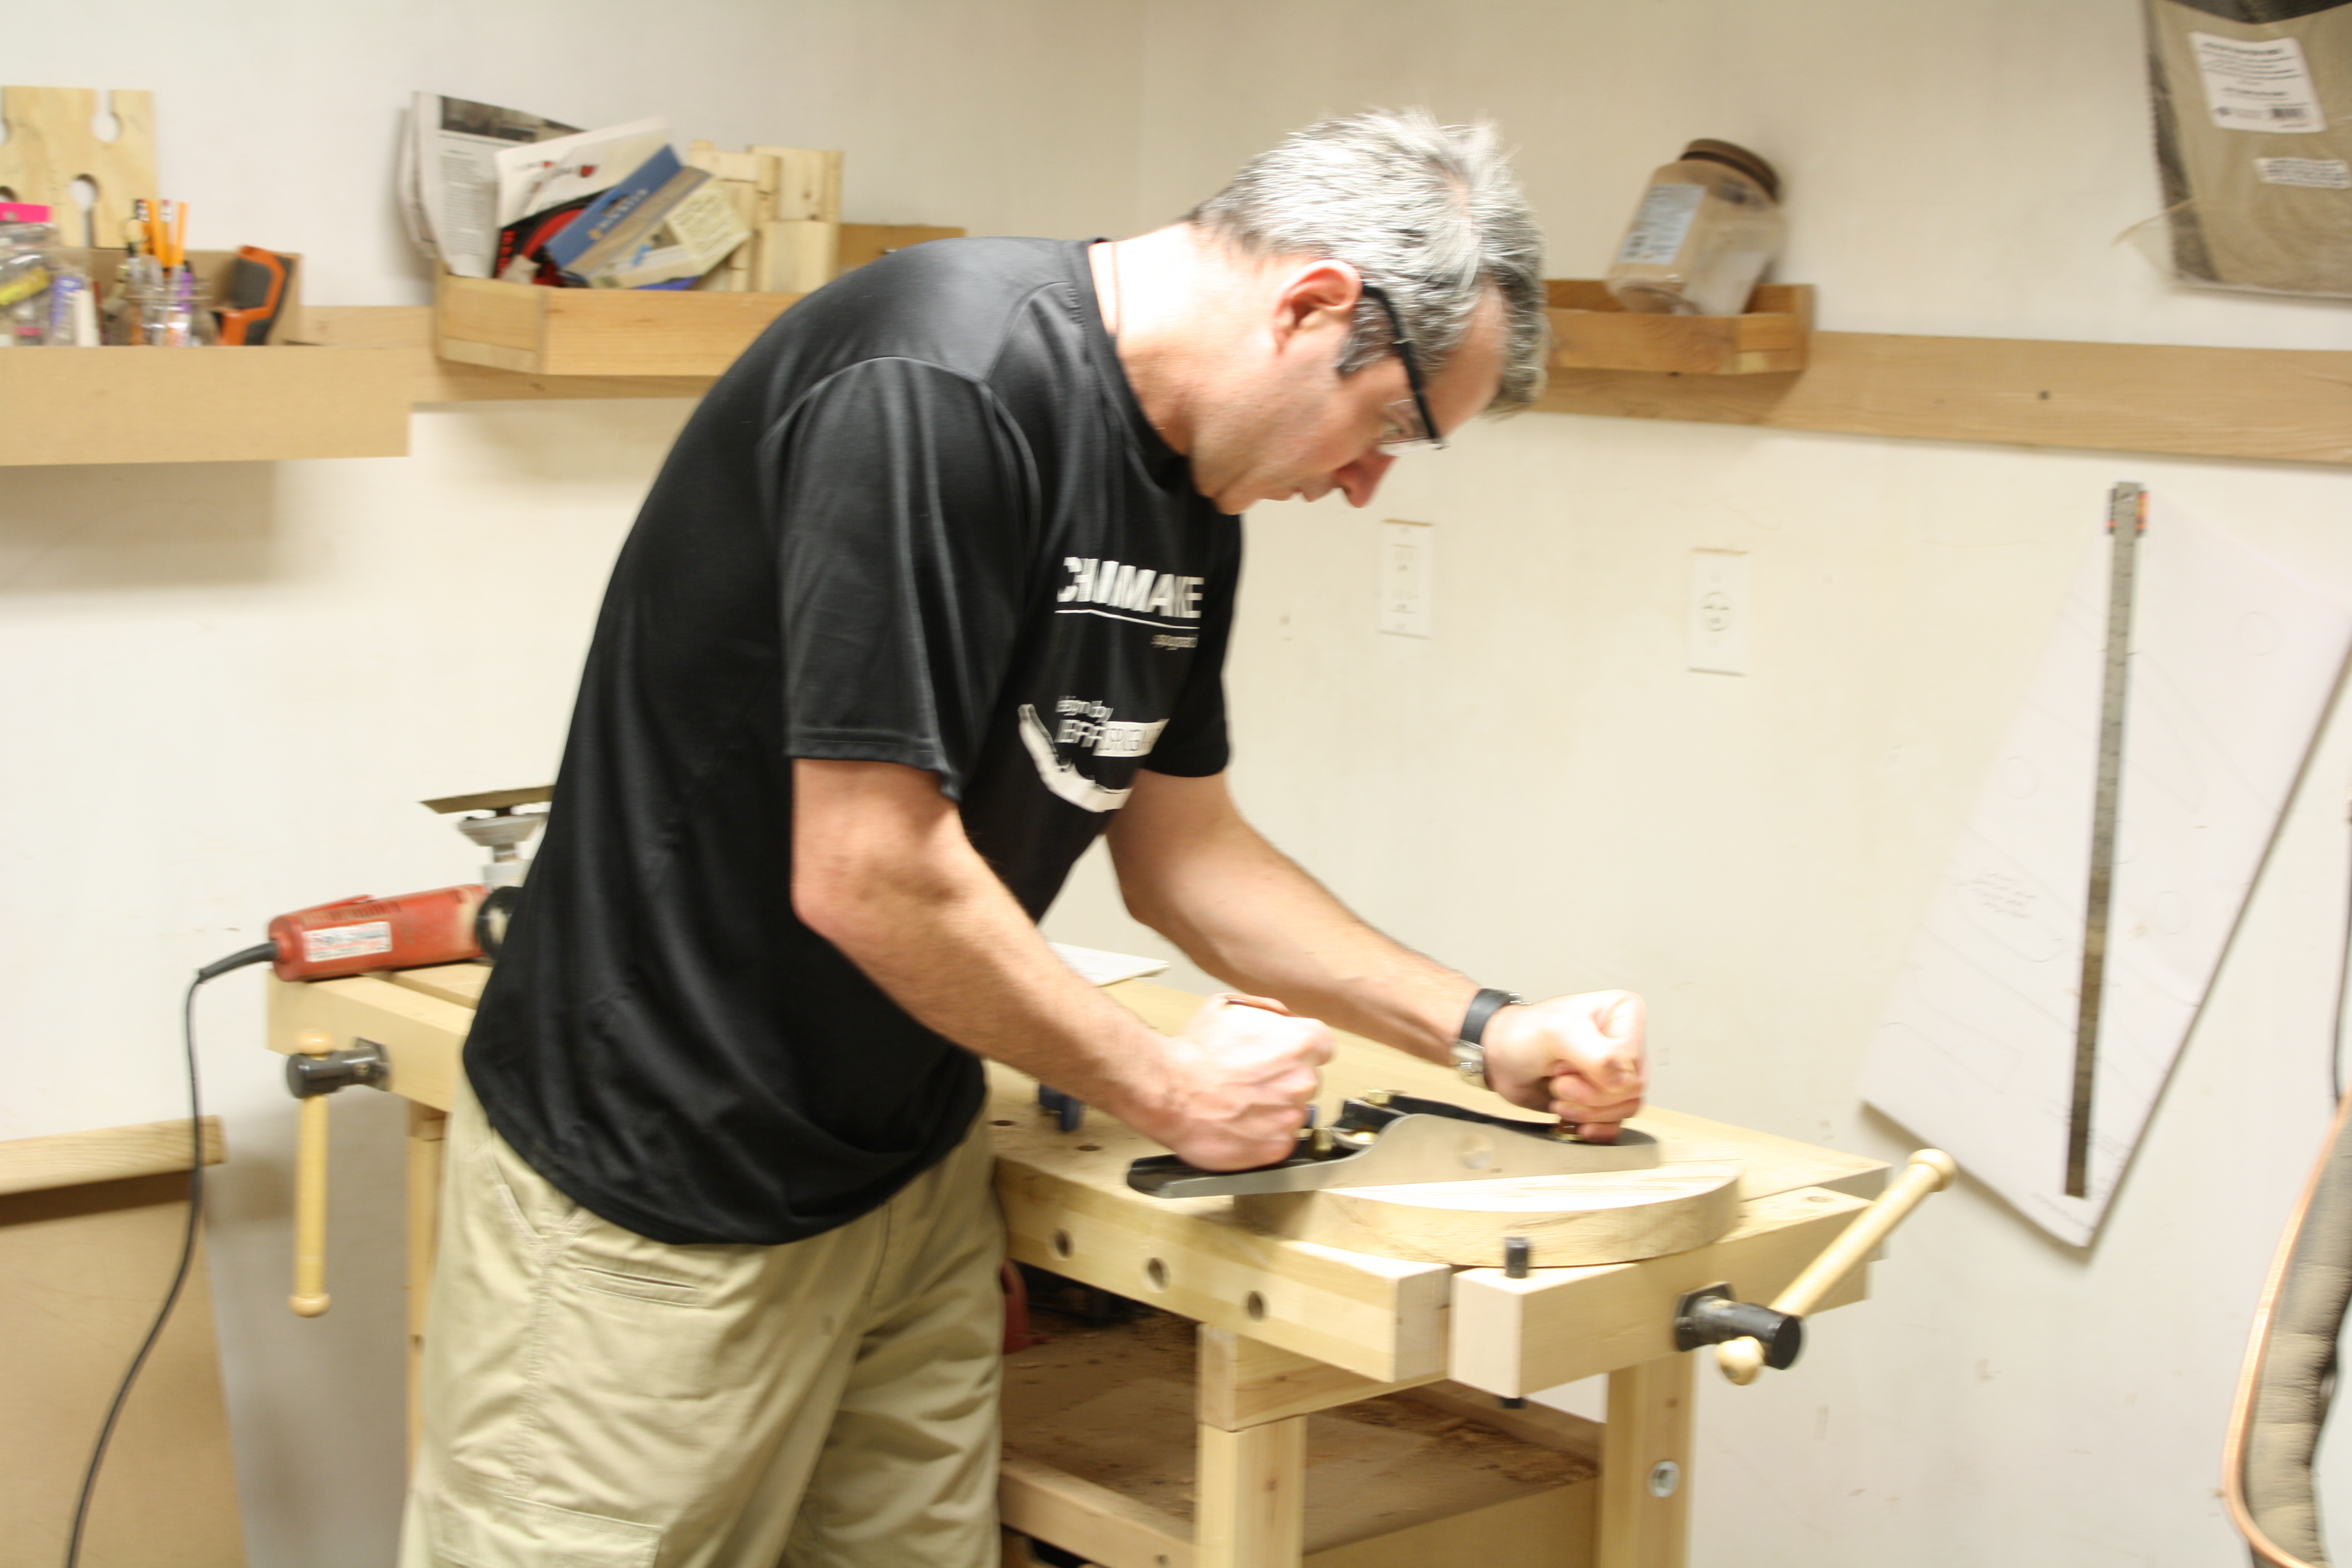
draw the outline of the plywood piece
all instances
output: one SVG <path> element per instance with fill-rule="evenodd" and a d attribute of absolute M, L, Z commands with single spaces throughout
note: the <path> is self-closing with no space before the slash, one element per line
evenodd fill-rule
<path fill-rule="evenodd" d="M 119 245 L 136 200 L 157 195 L 152 94 L 143 89 L 112 89 L 108 105 L 119 127 L 113 141 L 100 141 L 95 128 L 99 94 L 90 88 L 0 87 L 0 122 L 5 122 L 7 139 L 0 143 L 0 184 L 16 201 L 50 205 L 67 242 Z M 87 177 L 97 189 L 90 214 L 94 235 L 76 232 L 80 211 L 72 188 L 76 180 Z"/>
<path fill-rule="evenodd" d="M 0 1195 L 99 1182 L 106 1182 L 184 1171 L 191 1166 L 192 1141 L 189 1121 L 180 1118 L 153 1122 L 0 1142 Z M 217 1164 L 225 1159 L 225 1142 L 218 1116 L 201 1118 L 204 1164 Z"/>
<path fill-rule="evenodd" d="M 1692 1454 L 1695 1356 L 1679 1353 L 1611 1373 L 1603 1428 L 1597 1559 L 1601 1568 L 1683 1568 L 1686 1559 Z"/>
<path fill-rule="evenodd" d="M 844 224 L 839 226 L 838 270 L 846 271 L 897 250 L 940 239 L 966 237 L 967 230 L 961 227 L 904 225 Z"/>
<path fill-rule="evenodd" d="M 1333 1188 L 1298 1193 L 1248 1194 L 1234 1200 L 1241 1222 L 1267 1233 L 1378 1255 L 1465 1266 L 1503 1266 L 1507 1237 L 1525 1238 L 1532 1267 L 1553 1267 L 1613 1263 L 1688 1250 L 1716 1240 L 1736 1222 L 1741 1166 L 1735 1161 L 1668 1163 L 1654 1169 L 1541 1177 Z"/>
<path fill-rule="evenodd" d="M 1673 1305 L 1683 1293 L 1712 1284 L 1728 1283 L 1739 1300 L 1768 1302 L 1822 1251 L 1867 1204 L 1851 1195 L 1813 1188 L 1747 1201 L 1732 1231 L 1702 1250 L 1633 1262 L 1589 1268 L 1538 1269 L 1517 1280 L 1495 1268 L 1468 1269 L 1454 1277 L 1449 1376 L 1491 1394 L 1518 1396 L 1673 1354 Z M 1866 1271 L 1856 1270 L 1820 1310 L 1858 1300 L 1866 1294 Z"/>
<path fill-rule="evenodd" d="M 2352 353 L 1827 332 L 1815 332 L 1804 372 L 1788 375 L 1699 377 L 1628 371 L 1554 370 L 1538 408 L 1555 413 L 1685 420 L 1873 436 L 2335 464 L 2352 463 Z"/>
<path fill-rule="evenodd" d="M 185 1230 L 187 1177 L 175 1173 L 25 1193 L 0 1198 L 0 1343 L 7 1346 L 0 1392 L 0 1516 L 8 1521 L 5 1562 L 30 1565 L 62 1563 L 79 1488 L 107 1406 L 164 1296 Z M 207 1266 L 201 1245 L 177 1306 L 124 1407 L 94 1498 L 81 1560 L 97 1568 L 242 1568 L 243 1541 L 215 1336 Z"/>

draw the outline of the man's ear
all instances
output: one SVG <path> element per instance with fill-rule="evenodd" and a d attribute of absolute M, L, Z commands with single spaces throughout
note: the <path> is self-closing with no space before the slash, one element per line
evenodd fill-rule
<path fill-rule="evenodd" d="M 1322 258 L 1294 268 L 1284 275 L 1276 301 L 1275 330 L 1278 338 L 1286 340 L 1297 333 L 1338 327 L 1344 331 L 1362 294 L 1361 277 L 1351 264 L 1334 258 Z"/>

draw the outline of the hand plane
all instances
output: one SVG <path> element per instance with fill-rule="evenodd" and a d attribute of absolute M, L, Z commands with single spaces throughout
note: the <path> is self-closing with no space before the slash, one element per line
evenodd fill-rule
<path fill-rule="evenodd" d="M 1658 1144 L 1649 1134 L 1623 1128 L 1613 1144 L 1577 1140 L 1563 1124 L 1500 1117 L 1399 1092 L 1376 1090 L 1345 1101 L 1335 1124 L 1302 1130 L 1293 1153 L 1276 1163 L 1240 1172 L 1209 1172 L 1171 1154 L 1138 1160 L 1130 1165 L 1127 1184 L 1139 1193 L 1167 1199 L 1310 1191 L 1316 1189 L 1565 1175 L 1653 1168 L 1661 1163 Z"/>

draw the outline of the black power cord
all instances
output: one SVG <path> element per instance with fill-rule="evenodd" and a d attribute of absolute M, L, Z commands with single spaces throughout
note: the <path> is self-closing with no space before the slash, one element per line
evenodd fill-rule
<path fill-rule="evenodd" d="M 187 1217 L 175 1268 L 164 1299 L 117 1389 L 106 1415 L 80 1486 L 65 1558 L 65 1568 L 78 1568 L 84 1533 L 97 1480 L 112 1436 L 131 1388 L 174 1310 L 190 1272 L 201 1219 L 205 1167 L 200 1090 L 193 1029 L 194 998 L 205 983 L 234 970 L 275 958 L 274 945 L 264 942 L 200 968 L 187 988 L 183 1008 L 184 1045 L 188 1089 L 191 1159 Z"/>

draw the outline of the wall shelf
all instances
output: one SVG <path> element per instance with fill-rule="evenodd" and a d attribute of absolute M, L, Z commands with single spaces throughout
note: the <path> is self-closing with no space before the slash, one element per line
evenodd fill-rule
<path fill-rule="evenodd" d="M 1538 408 L 1551 413 L 1689 421 L 1880 437 L 2342 465 L 2352 464 L 2352 352 L 2275 350 L 1815 331 L 1804 371 L 1784 374 L 1700 375 L 1587 369 L 1554 360 L 1549 387 Z"/>
<path fill-rule="evenodd" d="M 1813 332 L 1803 372 L 1727 375 L 1598 370 L 1554 362 L 1542 412 L 1686 421 L 1876 437 L 2352 466 L 2352 352 Z M 0 360 L 0 464 L 145 462 L 404 454 L 411 405 L 508 400 L 700 397 L 717 373 L 689 375 L 544 374 L 495 369 L 437 358 L 430 307 L 307 307 L 299 337 L 312 347 L 252 352 L 38 351 Z"/>

